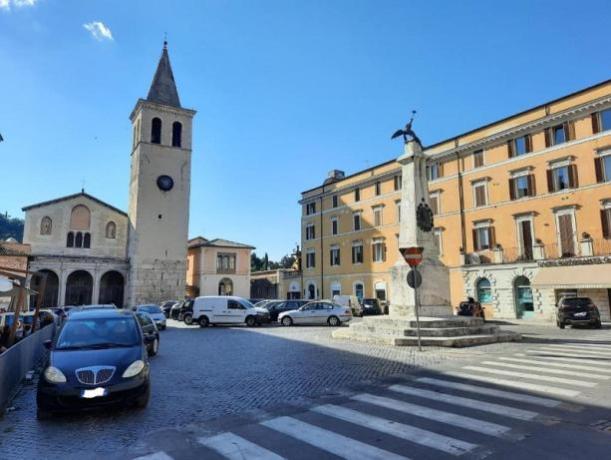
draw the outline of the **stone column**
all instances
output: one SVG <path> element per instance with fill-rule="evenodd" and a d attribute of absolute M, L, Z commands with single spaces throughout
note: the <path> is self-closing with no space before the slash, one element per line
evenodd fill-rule
<path fill-rule="evenodd" d="M 58 305 L 60 306 L 64 306 L 66 301 L 66 289 L 67 275 L 66 270 L 63 266 L 58 269 L 60 270 L 59 281 L 59 288 Z"/>
<path fill-rule="evenodd" d="M 413 140 L 405 144 L 404 153 L 397 160 L 402 166 L 402 182 L 401 215 L 405 216 L 400 222 L 399 247 L 423 247 L 423 262 L 417 267 L 424 281 L 419 289 L 420 311 L 421 316 L 452 316 L 452 310 L 450 305 L 449 278 L 448 268 L 439 259 L 439 251 L 432 230 L 428 232 L 424 231 L 418 227 L 416 219 L 416 211 L 420 203 L 429 203 L 428 184 L 426 173 L 426 158 L 419 143 Z M 415 303 L 414 290 L 407 285 L 406 278 L 410 268 L 405 262 L 400 254 L 395 265 L 391 270 L 390 316 L 411 317 L 415 315 Z"/>

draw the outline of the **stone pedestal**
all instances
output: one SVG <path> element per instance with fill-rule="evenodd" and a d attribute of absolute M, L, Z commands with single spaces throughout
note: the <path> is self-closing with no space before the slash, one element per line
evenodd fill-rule
<path fill-rule="evenodd" d="M 417 225 L 416 212 L 420 204 L 428 203 L 428 183 L 426 177 L 426 158 L 419 143 L 412 140 L 405 145 L 404 153 L 397 160 L 402 166 L 402 178 L 401 219 L 398 245 L 402 248 L 423 247 L 423 261 L 417 268 L 422 277 L 422 283 L 418 290 L 421 342 L 425 346 L 443 346 L 460 347 L 503 341 L 520 340 L 520 335 L 509 332 L 501 332 L 497 326 L 486 325 L 481 318 L 462 317 L 454 316 L 450 302 L 449 277 L 448 268 L 439 260 L 439 251 L 432 231 L 425 231 Z M 416 304 L 415 291 L 407 285 L 407 275 L 410 269 L 401 255 L 397 254 L 398 260 L 391 270 L 390 316 L 366 317 L 347 328 L 340 328 L 332 333 L 333 338 L 399 346 L 411 346 L 417 344 L 416 326 Z"/>

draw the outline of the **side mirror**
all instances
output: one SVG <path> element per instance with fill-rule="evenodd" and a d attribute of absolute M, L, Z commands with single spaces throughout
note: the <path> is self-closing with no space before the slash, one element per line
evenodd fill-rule
<path fill-rule="evenodd" d="M 46 340 L 43 342 L 43 346 L 48 350 L 51 350 L 52 344 L 52 340 Z"/>

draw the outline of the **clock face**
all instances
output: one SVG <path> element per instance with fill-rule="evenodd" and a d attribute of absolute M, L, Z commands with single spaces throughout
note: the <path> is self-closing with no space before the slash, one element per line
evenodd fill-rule
<path fill-rule="evenodd" d="M 166 175 L 162 175 L 157 178 L 157 185 L 161 191 L 169 191 L 173 188 L 174 184 L 173 180 L 170 176 Z"/>

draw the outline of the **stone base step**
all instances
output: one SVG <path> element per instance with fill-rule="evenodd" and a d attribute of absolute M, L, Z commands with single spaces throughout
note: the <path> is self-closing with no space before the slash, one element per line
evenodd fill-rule
<path fill-rule="evenodd" d="M 480 326 L 446 327 L 444 328 L 420 327 L 420 332 L 422 337 L 449 337 L 466 336 L 482 334 L 494 334 L 499 331 L 499 327 L 494 325 L 482 325 Z M 350 325 L 350 328 L 358 332 L 373 333 L 398 337 L 410 337 L 417 336 L 417 327 L 406 328 L 400 327 L 391 327 L 386 325 L 362 323 L 355 323 Z"/>
<path fill-rule="evenodd" d="M 484 321 L 480 318 L 455 316 L 446 318 L 432 317 L 426 317 L 420 318 L 420 326 L 423 328 L 448 328 L 484 326 Z M 362 324 L 375 325 L 381 327 L 399 328 L 406 329 L 416 328 L 416 318 L 406 318 L 387 316 L 363 317 Z"/>
<path fill-rule="evenodd" d="M 521 335 L 511 332 L 499 331 L 492 334 L 480 334 L 456 336 L 449 337 L 445 336 L 421 336 L 421 344 L 425 346 L 454 347 L 463 347 L 487 344 L 500 342 L 521 341 Z M 331 334 L 335 339 L 345 339 L 374 344 L 381 344 L 399 346 L 417 346 L 417 337 L 399 337 L 391 335 L 384 335 L 373 332 L 366 332 L 357 330 L 351 327 L 338 329 Z"/>

